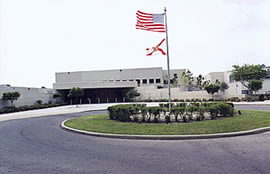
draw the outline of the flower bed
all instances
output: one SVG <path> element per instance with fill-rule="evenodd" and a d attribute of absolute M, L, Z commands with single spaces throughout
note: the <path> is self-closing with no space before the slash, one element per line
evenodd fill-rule
<path fill-rule="evenodd" d="M 215 119 L 218 117 L 225 117 L 234 115 L 234 107 L 233 103 L 227 103 L 223 102 L 215 103 L 203 103 L 195 102 L 189 103 L 181 102 L 183 103 L 172 104 L 171 113 L 169 113 L 168 108 L 168 103 L 160 104 L 160 106 L 154 107 L 146 107 L 146 104 L 125 104 L 108 107 L 109 115 L 110 119 L 119 121 L 124 122 L 137 122 L 142 123 L 140 122 L 155 123 L 183 122 L 196 121 L 201 121 L 207 119 Z"/>

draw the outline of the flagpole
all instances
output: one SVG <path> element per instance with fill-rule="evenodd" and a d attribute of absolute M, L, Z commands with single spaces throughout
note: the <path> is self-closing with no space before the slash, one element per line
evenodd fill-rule
<path fill-rule="evenodd" d="M 168 77 L 168 87 L 169 103 L 169 113 L 171 113 L 171 92 L 170 85 L 171 87 L 170 82 L 170 70 L 169 57 L 169 53 L 168 38 L 168 31 L 167 22 L 167 18 L 166 7 L 164 7 L 165 19 L 165 25 L 166 35 L 166 39 L 167 55 L 167 61 Z"/>

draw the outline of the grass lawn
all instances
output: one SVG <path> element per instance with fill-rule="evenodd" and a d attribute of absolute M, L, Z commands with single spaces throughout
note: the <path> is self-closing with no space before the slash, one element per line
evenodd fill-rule
<path fill-rule="evenodd" d="M 253 111 L 241 110 L 242 115 L 233 117 L 228 117 L 220 118 L 216 120 L 195 121 L 188 123 L 174 123 L 166 125 L 167 124 L 143 123 L 131 123 L 121 122 L 110 120 L 108 114 L 102 114 L 93 116 L 89 116 L 77 118 L 70 120 L 65 123 L 66 126 L 77 129 L 94 132 L 108 133 L 117 134 L 124 134 L 147 135 L 180 135 L 203 134 L 208 134 L 219 133 L 234 132 L 241 131 L 270 126 L 270 112 L 262 111 Z"/>

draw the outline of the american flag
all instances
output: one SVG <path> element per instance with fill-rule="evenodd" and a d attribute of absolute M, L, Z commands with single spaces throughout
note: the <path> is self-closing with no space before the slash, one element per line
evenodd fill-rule
<path fill-rule="evenodd" d="M 164 19 L 164 13 L 160 14 L 155 14 L 145 13 L 138 10 L 136 14 L 137 18 L 136 29 L 139 29 L 148 31 L 157 32 L 165 32 Z"/>

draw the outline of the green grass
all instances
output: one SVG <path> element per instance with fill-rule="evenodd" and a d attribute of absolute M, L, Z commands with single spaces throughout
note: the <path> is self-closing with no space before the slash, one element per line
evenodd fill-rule
<path fill-rule="evenodd" d="M 226 117 L 215 120 L 196 121 L 188 123 L 175 123 L 167 125 L 165 124 L 143 123 L 133 123 L 121 122 L 110 120 L 108 114 L 101 114 L 99 115 L 82 117 L 73 119 L 66 122 L 65 125 L 69 127 L 81 130 L 96 132 L 118 134 L 124 134 L 147 135 L 181 135 L 202 134 L 206 134 L 221 133 L 243 131 L 258 128 L 270 126 L 270 112 L 262 111 L 251 111 L 241 110 L 242 114 L 243 115 L 231 117 Z"/>

